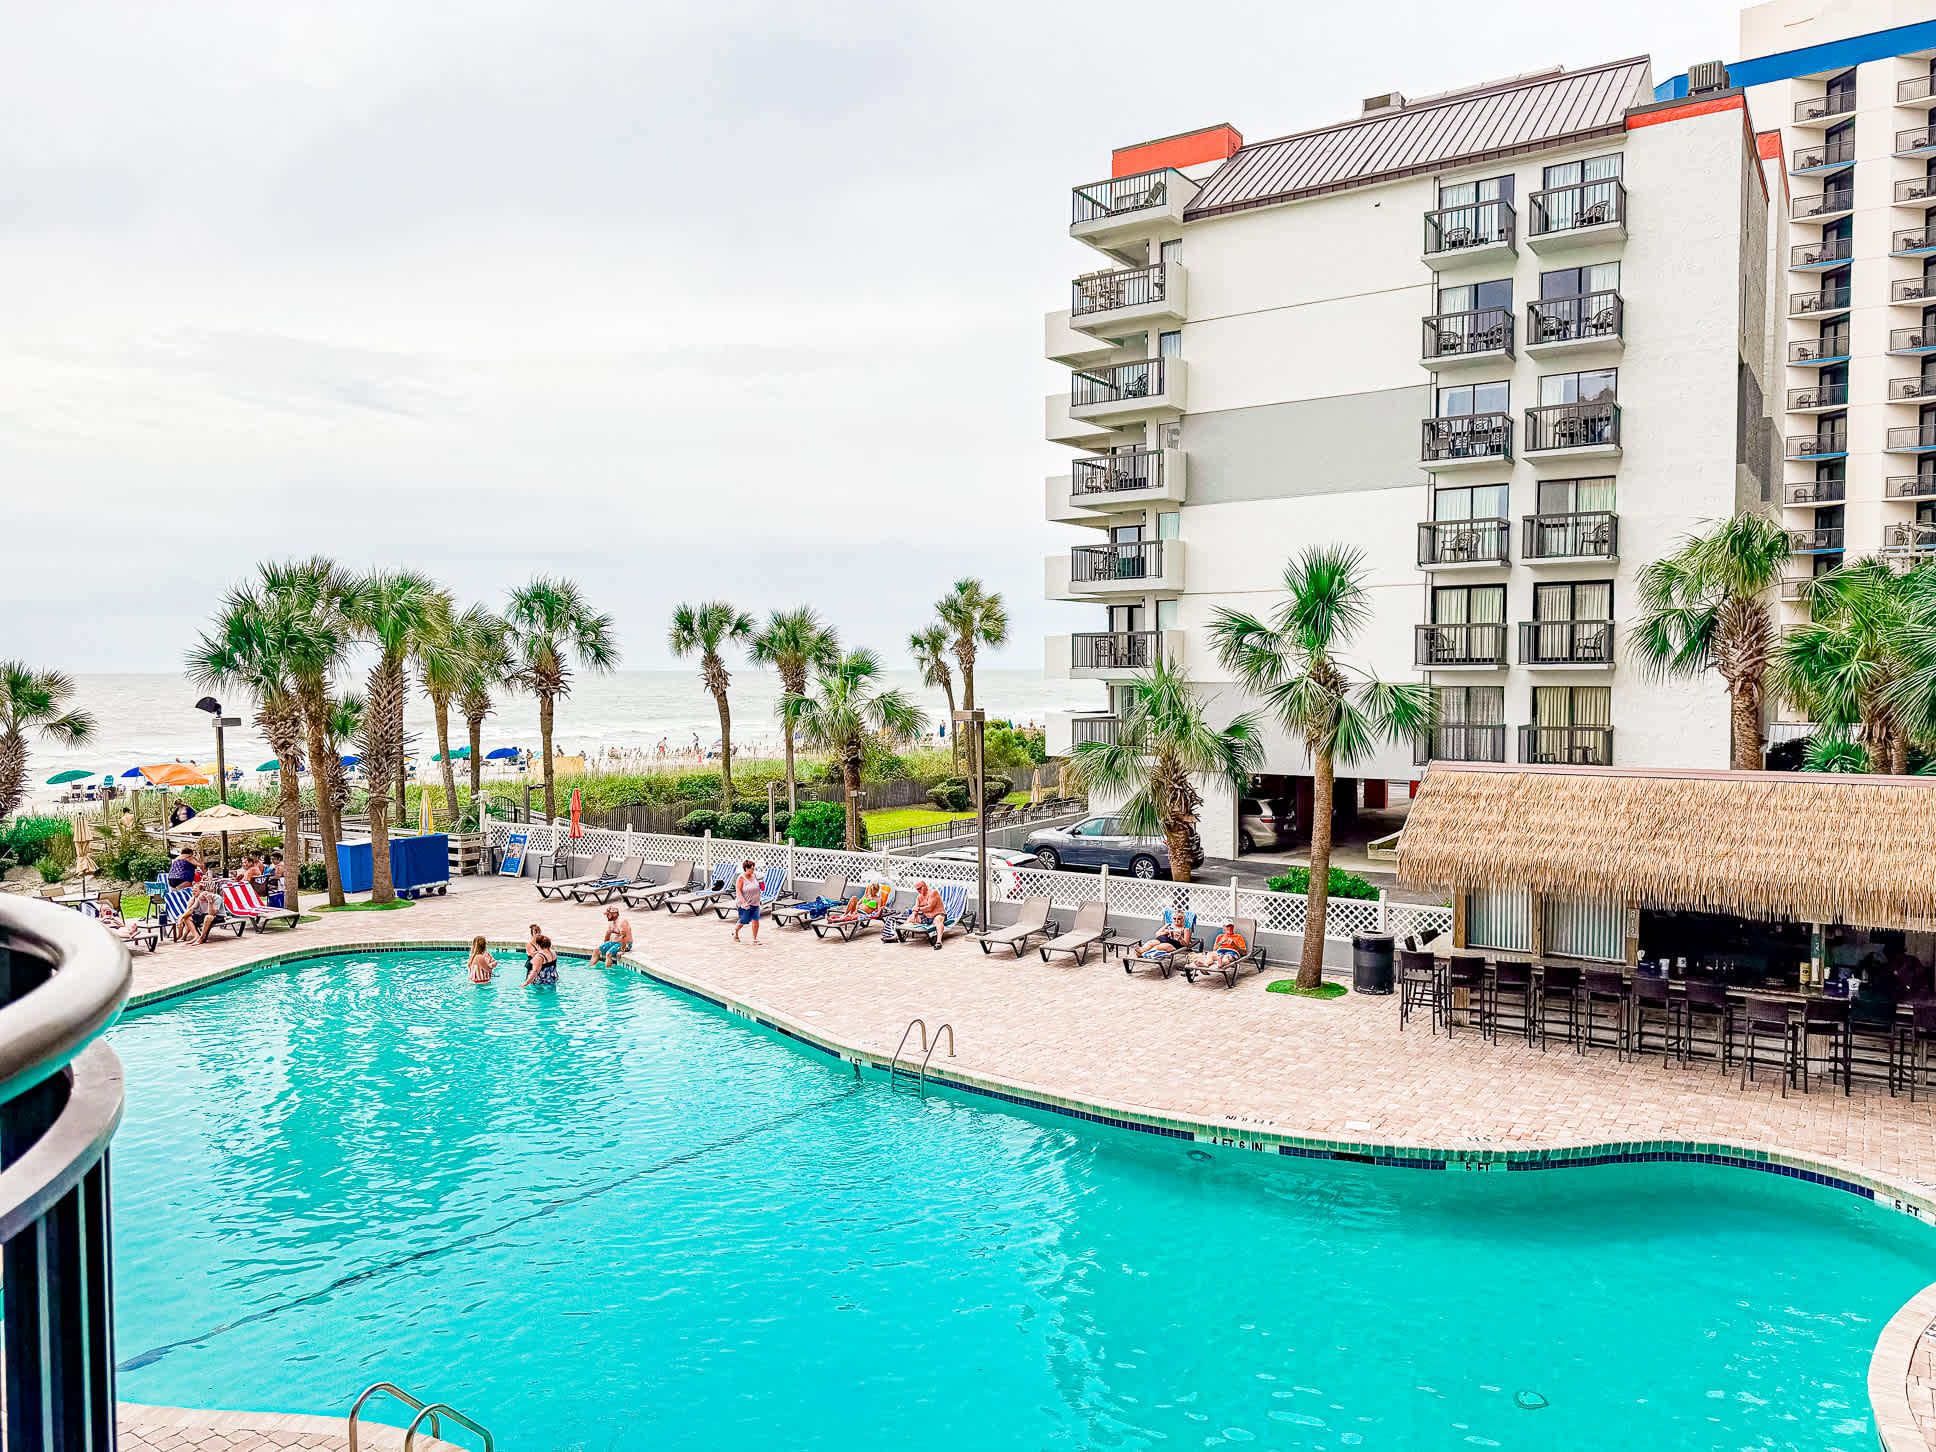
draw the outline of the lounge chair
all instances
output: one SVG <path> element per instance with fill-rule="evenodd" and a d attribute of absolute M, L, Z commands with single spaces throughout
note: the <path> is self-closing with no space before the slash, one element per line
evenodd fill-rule
<path fill-rule="evenodd" d="M 1247 945 L 1247 952 L 1237 958 L 1226 967 L 1197 967 L 1192 959 L 1186 958 L 1179 964 L 1189 982 L 1193 982 L 1197 973 L 1221 975 L 1225 980 L 1226 986 L 1234 988 L 1238 976 L 1247 964 L 1253 972 L 1261 973 L 1267 962 L 1267 951 L 1259 942 L 1255 918 L 1240 917 L 1228 920 Z"/>
<path fill-rule="evenodd" d="M 187 916 L 192 890 L 186 886 L 169 890 L 165 895 L 163 912 L 159 926 L 171 927 L 182 918 Z M 247 922 L 230 916 L 224 908 L 218 895 L 211 933 L 219 926 L 232 927 L 239 938 L 246 929 Z"/>
<path fill-rule="evenodd" d="M 731 894 L 733 877 L 737 869 L 731 863 L 714 866 L 710 887 L 697 888 L 666 898 L 665 903 L 668 913 L 676 916 L 679 907 L 686 907 L 696 916 L 705 908 L 713 905 L 719 898 Z"/>
<path fill-rule="evenodd" d="M 1048 916 L 1052 901 L 1047 897 L 1031 897 L 1023 902 L 1017 919 L 1013 924 L 1003 927 L 992 927 L 974 936 L 973 941 L 979 942 L 986 956 L 996 944 L 1009 946 L 1018 959 L 1034 938 L 1055 936 L 1061 929 Z"/>
<path fill-rule="evenodd" d="M 141 919 L 129 925 L 136 930 L 123 939 L 132 948 L 138 945 L 145 945 L 150 954 L 157 950 L 161 935 L 160 925 L 149 919 Z M 78 904 L 78 910 L 85 916 L 99 920 L 101 913 L 99 906 L 94 901 L 84 901 Z"/>
<path fill-rule="evenodd" d="M 639 881 L 621 887 L 618 894 L 628 907 L 651 910 L 663 904 L 666 899 L 689 889 L 693 880 L 693 863 L 679 862 L 671 865 L 666 879 L 662 882 L 651 884 Z"/>
<path fill-rule="evenodd" d="M 760 905 L 763 910 L 770 909 L 780 897 L 785 878 L 784 868 L 771 868 L 765 874 L 762 881 Z M 730 897 L 715 904 L 716 913 L 723 920 L 736 910 L 736 901 Z"/>
<path fill-rule="evenodd" d="M 893 930 L 896 940 L 904 942 L 917 940 L 929 942 L 934 949 L 939 950 L 948 933 L 963 930 L 972 925 L 972 914 L 966 913 L 966 886 L 961 884 L 946 884 L 939 889 L 943 908 L 943 922 L 939 924 L 928 922 L 917 924 L 903 921 L 894 925 Z"/>
<path fill-rule="evenodd" d="M 608 855 L 599 871 L 573 878 L 541 878 L 537 883 L 537 890 L 541 899 L 555 897 L 561 901 L 576 889 L 608 879 L 614 875 L 618 859 Z"/>
<path fill-rule="evenodd" d="M 1038 951 L 1045 964 L 1053 952 L 1069 953 L 1079 965 L 1085 960 L 1087 951 L 1101 941 L 1107 925 L 1107 907 L 1102 901 L 1089 901 L 1080 906 L 1070 930 L 1039 945 Z"/>
<path fill-rule="evenodd" d="M 595 901 L 601 904 L 608 903 L 622 889 L 639 881 L 643 870 L 643 858 L 633 857 L 623 859 L 616 871 L 597 882 L 582 885 L 571 890 L 570 895 L 573 901 L 582 904 L 588 901 Z"/>
<path fill-rule="evenodd" d="M 1183 914 L 1183 928 L 1189 940 L 1187 947 L 1163 949 L 1147 953 L 1137 953 L 1128 950 L 1140 944 L 1136 943 L 1126 944 L 1121 958 L 1126 975 L 1132 975 L 1137 966 L 1151 964 L 1158 966 L 1164 979 L 1169 976 L 1179 954 L 1197 950 L 1199 946 L 1196 934 L 1198 916 L 1194 911 Z M 1164 927 L 1170 926 L 1176 921 L 1174 909 L 1164 909 Z"/>
<path fill-rule="evenodd" d="M 220 897 L 228 913 L 245 924 L 253 924 L 258 932 L 262 931 L 268 922 L 275 921 L 287 928 L 293 928 L 299 922 L 299 913 L 284 907 L 272 907 L 265 903 L 252 883 L 238 880 L 229 882 L 221 888 Z"/>
<path fill-rule="evenodd" d="M 844 902 L 847 889 L 847 876 L 843 873 L 835 873 L 821 882 L 811 895 L 794 895 L 789 901 L 785 895 L 772 911 L 771 917 L 776 926 L 796 925 L 804 926 L 823 916 Z"/>
<path fill-rule="evenodd" d="M 841 908 L 832 910 L 811 924 L 816 936 L 823 939 L 830 933 L 836 933 L 845 942 L 863 929 L 877 924 L 891 904 L 895 892 L 889 884 L 872 885 Z M 876 905 L 871 909 L 864 907 L 869 900 Z"/>

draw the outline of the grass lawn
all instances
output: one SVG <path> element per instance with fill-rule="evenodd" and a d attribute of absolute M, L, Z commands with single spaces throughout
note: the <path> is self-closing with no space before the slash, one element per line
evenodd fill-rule
<path fill-rule="evenodd" d="M 412 901 L 400 898 L 384 903 L 378 903 L 369 901 L 351 902 L 338 907 L 323 905 L 314 910 L 320 913 L 328 912 L 384 911 L 407 908 L 415 905 Z"/>
<path fill-rule="evenodd" d="M 1295 977 L 1273 981 L 1267 985 L 1267 992 L 1289 994 L 1297 996 L 1327 1000 L 1345 996 L 1348 990 L 1344 985 L 1330 981 L 1322 982 L 1313 989 L 1305 990 L 1298 987 Z"/>
<path fill-rule="evenodd" d="M 973 820 L 973 813 L 965 814 L 918 808 L 873 810 L 864 814 L 869 833 L 873 835 L 901 831 L 911 827 L 925 827 L 942 824 L 951 820 Z"/>

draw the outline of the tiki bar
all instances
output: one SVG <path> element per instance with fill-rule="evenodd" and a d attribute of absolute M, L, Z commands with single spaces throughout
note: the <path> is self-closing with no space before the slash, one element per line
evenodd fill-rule
<path fill-rule="evenodd" d="M 1748 1079 L 1775 1073 L 1786 1089 L 1824 1079 L 1844 1090 L 1866 1078 L 1895 1092 L 1928 1092 L 1936 1033 L 1936 778 L 1812 773 L 1490 765 L 1434 762 L 1421 784 L 1398 845 L 1400 887 L 1449 895 L 1454 911 L 1450 939 L 1406 946 L 1398 962 L 1401 1024 L 1426 1013 L 1434 1031 L 1520 1035 L 1542 1047 L 1554 1042 L 1712 1064 Z"/>

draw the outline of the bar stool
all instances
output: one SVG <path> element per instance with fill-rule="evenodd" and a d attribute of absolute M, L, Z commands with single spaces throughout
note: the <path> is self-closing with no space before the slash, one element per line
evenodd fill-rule
<path fill-rule="evenodd" d="M 1496 1044 L 1501 1023 L 1506 1023 L 1531 1046 L 1533 1035 L 1534 982 L 1531 965 L 1523 962 L 1501 961 L 1493 965 L 1486 993 L 1484 1023 Z M 1517 1011 L 1509 1017 L 1505 1011 L 1509 1002 Z"/>
<path fill-rule="evenodd" d="M 1486 978 L 1486 962 L 1482 957 L 1454 955 L 1447 959 L 1440 1011 L 1450 1038 L 1456 1028 L 1453 1019 L 1459 990 L 1465 990 L 1469 1025 L 1483 1032 L 1483 1002 Z"/>
<path fill-rule="evenodd" d="M 1912 1006 L 1910 1022 L 1897 1025 L 1897 1052 L 1898 1076 L 1907 1077 L 1912 1104 L 1916 1097 L 1918 1089 L 1928 1084 L 1929 1051 L 1936 1042 L 1936 1004 L 1917 1004 Z"/>
<path fill-rule="evenodd" d="M 1681 1062 L 1684 1067 L 1690 1057 L 1701 1057 L 1695 1047 L 1695 1027 L 1701 1023 L 1711 1027 L 1715 1049 L 1713 1057 L 1724 1074 L 1730 1066 L 1731 1028 L 1735 1009 L 1723 986 L 1718 984 L 1689 982 L 1685 986 L 1682 1013 Z"/>
<path fill-rule="evenodd" d="M 1441 983 L 1437 961 L 1432 953 L 1412 950 L 1402 950 L 1399 954 L 1400 1026 L 1404 1028 L 1414 1011 L 1430 1011 L 1433 1031 L 1437 1031 Z"/>
<path fill-rule="evenodd" d="M 1800 1056 L 1801 1035 L 1788 1002 L 1748 997 L 1732 1017 L 1731 1041 L 1738 1036 L 1742 1049 L 1742 1088 L 1754 1081 L 1756 1069 L 1770 1063 L 1759 1052 L 1764 1043 L 1772 1039 L 1780 1051 L 1774 1063 L 1782 1070 L 1782 1096 L 1786 1097 L 1789 1083 L 1794 1079 Z"/>
<path fill-rule="evenodd" d="M 1629 993 L 1627 1050 L 1630 1055 L 1637 1056 L 1645 1053 L 1645 1032 L 1649 1021 L 1660 1023 L 1663 1064 L 1682 1050 L 1683 1003 L 1669 994 L 1665 976 L 1637 972 L 1631 983 Z"/>
<path fill-rule="evenodd" d="M 1629 995 L 1625 980 L 1621 972 L 1606 970 L 1586 970 L 1583 975 L 1582 1050 L 1599 1043 L 1595 1036 L 1602 1009 L 1611 1009 L 1613 1016 L 1613 1042 L 1617 1056 L 1623 1051 L 1627 1036 L 1627 1014 Z"/>
<path fill-rule="evenodd" d="M 1536 1013 L 1540 1049 L 1545 1052 L 1555 1005 L 1564 1013 L 1564 1041 L 1572 1043 L 1579 1052 L 1581 1010 L 1585 1001 L 1582 974 L 1578 967 L 1549 965 L 1544 969 Z"/>
<path fill-rule="evenodd" d="M 1858 998 L 1851 1003 L 1849 1031 L 1849 1071 L 1851 1078 L 1859 1072 L 1866 1079 L 1884 1079 L 1892 1096 L 1898 1091 L 1896 1054 L 1897 1020 L 1893 1002 Z"/>
<path fill-rule="evenodd" d="M 1831 1085 L 1838 1073 L 1846 1096 L 1850 1091 L 1852 1045 L 1850 1001 L 1843 998 L 1814 1000 L 1805 1003 L 1801 1026 L 1801 1080 L 1803 1092 L 1808 1092 L 1809 1046 L 1814 1038 L 1827 1038 L 1827 1060 Z"/>

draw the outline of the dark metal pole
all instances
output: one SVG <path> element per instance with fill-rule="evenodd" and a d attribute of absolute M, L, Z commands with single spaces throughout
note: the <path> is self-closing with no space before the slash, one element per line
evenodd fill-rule
<path fill-rule="evenodd" d="M 955 711 L 952 718 L 958 731 L 961 724 L 970 724 L 974 728 L 970 746 L 970 769 L 973 774 L 973 801 L 976 808 L 977 863 L 977 899 L 982 931 L 991 931 L 989 881 L 987 867 L 987 824 L 983 754 L 985 731 L 985 711 L 979 707 L 971 711 Z"/>

